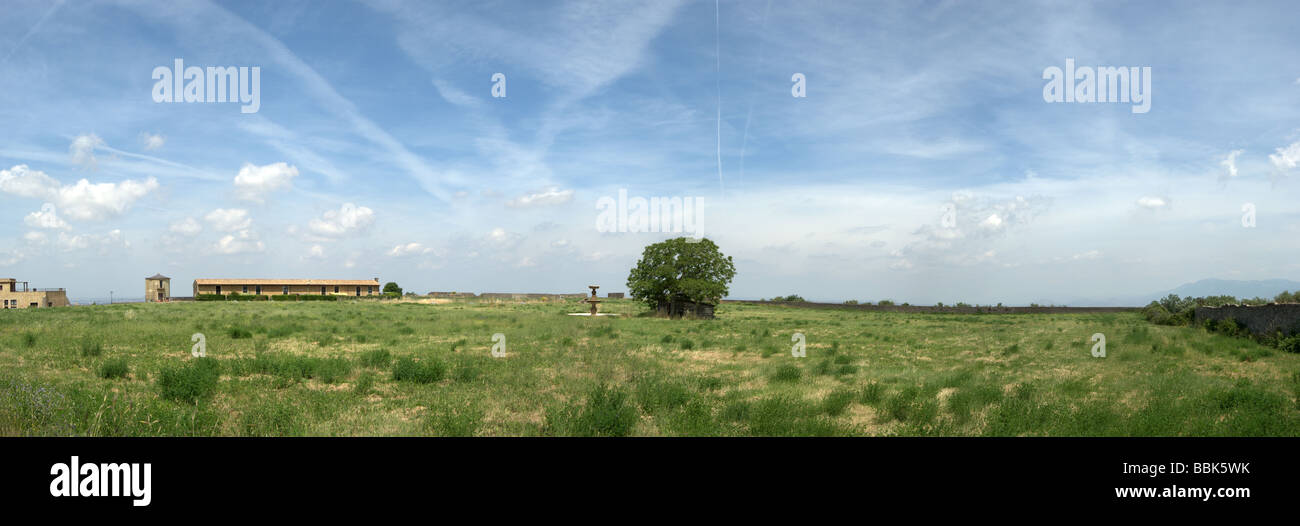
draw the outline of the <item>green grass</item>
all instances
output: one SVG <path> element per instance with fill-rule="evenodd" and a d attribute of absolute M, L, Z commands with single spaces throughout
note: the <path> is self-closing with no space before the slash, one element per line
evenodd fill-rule
<path fill-rule="evenodd" d="M 109 436 L 503 436 L 763 436 L 916 435 L 997 436 L 1300 436 L 1300 355 L 1198 328 L 1149 325 L 1137 313 L 993 315 L 912 314 L 734 304 L 720 305 L 717 320 L 670 320 L 640 315 L 642 307 L 628 300 L 602 303 L 602 311 L 623 314 L 617 318 L 588 319 L 563 315 L 586 310 L 572 301 L 467 301 L 438 304 L 366 301 L 320 302 L 205 302 L 11 310 L 0 314 L 0 435 Z M 491 357 L 492 334 L 500 332 L 511 342 L 505 358 Z M 790 355 L 790 336 L 797 331 L 806 334 L 807 358 Z M 1090 335 L 1107 335 L 1107 358 L 1092 358 Z M 207 335 L 207 358 L 190 356 L 194 332 Z"/>

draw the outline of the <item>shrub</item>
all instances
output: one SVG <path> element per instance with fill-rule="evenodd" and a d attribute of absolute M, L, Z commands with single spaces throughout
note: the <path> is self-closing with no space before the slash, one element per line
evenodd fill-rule
<path fill-rule="evenodd" d="M 796 382 L 802 377 L 802 370 L 797 366 L 790 364 L 783 364 L 775 369 L 775 370 L 769 377 L 769 381 L 774 382 Z"/>
<path fill-rule="evenodd" d="M 393 377 L 395 381 L 406 381 L 424 384 L 441 381 L 446 375 L 446 365 L 439 360 L 433 359 L 418 361 L 410 357 L 402 357 L 395 362 L 393 368 Z"/>
<path fill-rule="evenodd" d="M 894 306 L 895 302 L 893 300 L 887 299 L 882 299 L 884 300 L 880 300 L 877 304 L 880 306 Z"/>
<path fill-rule="evenodd" d="M 826 396 L 822 401 L 821 406 L 821 411 L 830 416 L 838 416 L 844 413 L 850 404 L 854 401 L 855 395 L 853 392 L 841 389 L 834 391 Z"/>
<path fill-rule="evenodd" d="M 548 430 L 555 433 L 577 436 L 626 436 L 632 433 L 639 418 L 636 408 L 628 403 L 628 394 L 625 390 L 602 383 L 592 389 L 583 404 L 569 407 L 559 411 L 548 412 L 547 419 Z"/>
<path fill-rule="evenodd" d="M 220 375 L 220 363 L 214 358 L 206 358 L 198 358 L 183 365 L 167 367 L 161 370 L 157 380 L 157 384 L 164 398 L 184 403 L 195 404 L 212 396 L 216 389 Z"/>
<path fill-rule="evenodd" d="M 232 327 L 227 330 L 227 335 L 232 339 L 244 339 L 251 338 L 253 334 L 249 330 L 239 327 Z"/>
<path fill-rule="evenodd" d="M 392 362 L 392 354 L 386 349 L 376 349 L 361 353 L 360 358 L 361 365 L 368 367 L 381 368 L 388 367 Z"/>
<path fill-rule="evenodd" d="M 100 377 L 105 379 L 122 378 L 126 376 L 129 372 L 129 367 L 125 358 L 116 358 L 105 361 L 100 367 L 98 373 Z"/>
<path fill-rule="evenodd" d="M 83 341 L 80 346 L 80 355 L 83 357 L 97 357 L 103 354 L 102 344 L 98 342 Z"/>
<path fill-rule="evenodd" d="M 31 348 L 35 346 L 37 340 L 35 334 L 30 332 L 28 332 L 23 334 L 23 345 L 28 348 Z"/>
<path fill-rule="evenodd" d="M 357 380 L 353 387 L 354 393 L 361 395 L 369 394 L 372 390 L 375 379 L 374 373 L 368 371 L 359 375 Z"/>
<path fill-rule="evenodd" d="M 459 407 L 446 406 L 434 413 L 429 424 L 436 435 L 446 437 L 472 437 L 481 426 L 484 415 L 483 411 L 473 406 Z"/>
<path fill-rule="evenodd" d="M 1283 351 L 1294 353 L 1300 353 L 1300 333 L 1287 338 L 1278 339 L 1278 348 Z"/>

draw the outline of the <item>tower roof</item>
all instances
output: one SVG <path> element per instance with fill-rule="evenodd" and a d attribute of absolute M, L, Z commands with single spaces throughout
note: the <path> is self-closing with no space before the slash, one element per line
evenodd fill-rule
<path fill-rule="evenodd" d="M 154 274 L 156 275 L 146 278 L 152 280 L 156 279 L 171 279 L 170 277 L 164 276 L 160 274 Z"/>

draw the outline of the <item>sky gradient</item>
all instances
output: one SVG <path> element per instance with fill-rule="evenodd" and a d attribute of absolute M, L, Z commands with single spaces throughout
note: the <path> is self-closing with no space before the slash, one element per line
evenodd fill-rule
<path fill-rule="evenodd" d="M 0 10 L 0 274 L 68 291 L 71 298 L 142 297 L 144 276 L 168 274 L 180 296 L 196 277 L 379 278 L 415 291 L 582 292 L 589 283 L 620 292 L 643 247 L 674 234 L 598 230 L 598 201 L 620 195 L 703 199 L 703 232 L 737 262 L 731 297 L 752 299 L 797 293 L 810 300 L 1094 304 L 1203 279 L 1300 279 L 1300 43 L 1291 2 L 867 2 L 713 1 L 593 2 L 41 2 L 15 0 Z M 155 103 L 151 71 L 179 59 L 192 66 L 260 67 L 260 109 L 249 114 L 233 103 Z M 1151 67 L 1150 111 L 1134 114 L 1129 103 L 1047 103 L 1044 69 L 1080 66 Z M 506 75 L 506 97 L 492 97 L 495 73 Z M 795 73 L 805 77 L 806 97 L 791 96 Z M 1245 206 L 1254 205 L 1254 227 L 1242 226 Z"/>

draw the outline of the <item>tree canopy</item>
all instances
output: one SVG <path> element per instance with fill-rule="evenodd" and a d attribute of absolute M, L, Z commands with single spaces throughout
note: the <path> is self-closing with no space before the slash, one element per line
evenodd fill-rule
<path fill-rule="evenodd" d="M 389 282 L 384 285 L 382 293 L 387 294 L 395 294 L 399 296 L 403 294 L 403 289 L 394 282 Z"/>
<path fill-rule="evenodd" d="M 649 245 L 644 249 L 642 257 L 631 271 L 627 283 L 629 294 L 634 298 L 647 304 L 653 308 L 663 301 L 686 301 L 715 304 L 729 292 L 728 287 L 735 274 L 735 267 L 731 257 L 722 254 L 715 243 L 708 239 L 697 240 L 685 237 L 681 237 Z"/>

